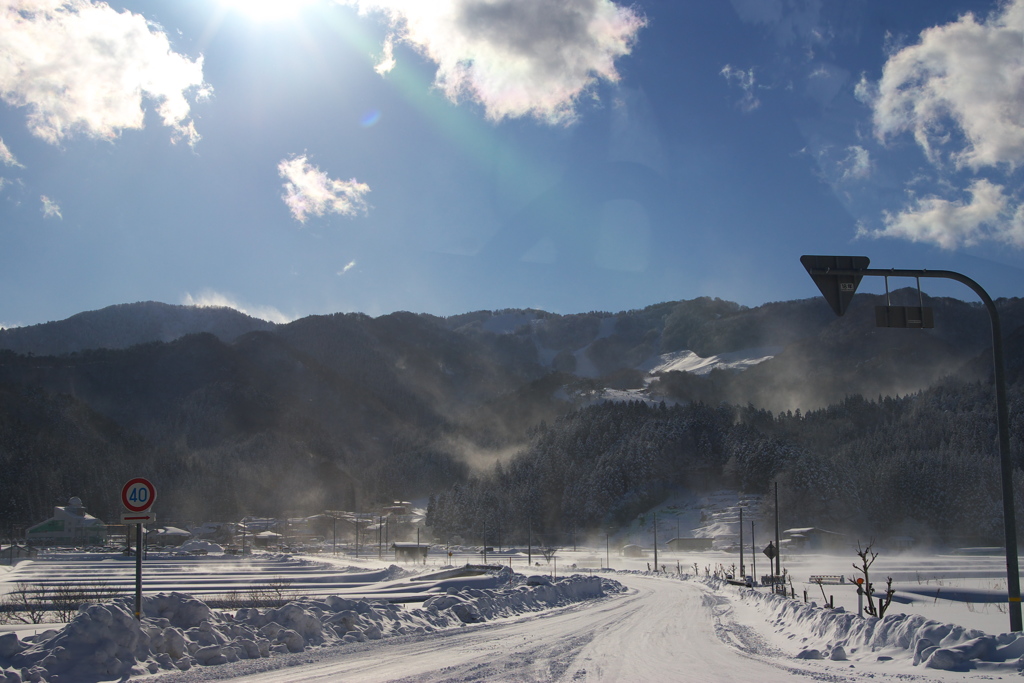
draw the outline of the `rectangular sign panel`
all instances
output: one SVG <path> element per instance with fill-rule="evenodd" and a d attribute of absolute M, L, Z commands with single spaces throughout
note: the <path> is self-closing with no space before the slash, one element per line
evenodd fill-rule
<path fill-rule="evenodd" d="M 137 513 L 123 512 L 121 515 L 121 523 L 127 524 L 152 523 L 156 521 L 156 516 L 153 512 Z"/>

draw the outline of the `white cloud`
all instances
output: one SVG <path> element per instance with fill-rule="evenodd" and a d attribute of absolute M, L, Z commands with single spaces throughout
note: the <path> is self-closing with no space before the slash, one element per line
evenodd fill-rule
<path fill-rule="evenodd" d="M 24 166 L 18 162 L 14 155 L 5 144 L 2 138 L 0 138 L 0 162 L 9 167 L 15 167 L 24 168 Z"/>
<path fill-rule="evenodd" d="M 194 143 L 200 138 L 189 118 L 190 105 L 186 95 L 205 96 L 210 90 L 203 80 L 201 57 L 193 61 L 172 51 L 166 35 L 139 15 L 116 11 L 105 3 L 85 0 L 0 0 L 0 97 L 11 106 L 28 107 L 28 128 L 38 137 L 55 144 L 78 131 L 97 138 L 114 139 L 122 130 L 143 128 L 144 100 L 153 101 L 163 124 L 173 129 L 173 139 Z"/>
<path fill-rule="evenodd" d="M 756 81 L 753 68 L 746 71 L 735 68 L 728 64 L 719 72 L 730 84 L 734 84 L 740 87 L 745 93 L 737 105 L 746 112 L 750 112 L 756 109 L 760 106 L 760 101 L 754 94 Z"/>
<path fill-rule="evenodd" d="M 887 211 L 884 216 L 885 227 L 880 230 L 860 230 L 861 236 L 903 238 L 911 241 L 931 243 L 949 250 L 976 244 L 982 241 L 993 241 L 1017 247 L 1024 247 L 1024 204 L 1014 207 L 1011 199 L 1006 195 L 1004 186 L 995 184 L 985 179 L 973 181 L 967 192 L 968 197 L 954 200 L 933 196 L 915 199 L 911 207 L 894 214 Z"/>
<path fill-rule="evenodd" d="M 840 165 L 842 172 L 842 180 L 857 180 L 869 177 L 871 170 L 871 162 L 870 155 L 867 149 L 858 145 L 847 147 L 847 155 Z"/>
<path fill-rule="evenodd" d="M 980 23 L 973 14 L 965 14 L 954 22 L 922 31 L 919 43 L 900 50 L 886 61 L 873 103 L 876 132 L 883 139 L 909 131 L 932 162 L 941 163 L 948 157 L 956 166 L 977 170 L 983 167 L 1005 166 L 1013 170 L 1024 161 L 1024 0 L 1011 0 L 998 12 Z M 958 130 L 963 136 L 950 136 L 951 129 Z"/>
<path fill-rule="evenodd" d="M 212 307 L 217 308 L 222 307 L 231 308 L 247 315 L 270 322 L 281 324 L 291 322 L 293 318 L 288 317 L 272 306 L 245 306 L 240 304 L 232 298 L 224 294 L 209 290 L 205 290 L 196 296 L 188 293 L 183 297 L 182 305 L 201 307 Z"/>
<path fill-rule="evenodd" d="M 42 211 L 45 218 L 54 218 L 62 219 L 62 215 L 60 207 L 57 203 L 45 195 L 41 195 L 40 198 L 42 205 Z"/>
<path fill-rule="evenodd" d="M 638 32 L 647 22 L 636 10 L 604 0 L 337 0 L 341 4 L 356 6 L 362 12 L 379 12 L 389 18 L 394 34 L 385 45 L 385 56 L 378 70 L 385 71 L 394 61 L 389 42 L 396 39 L 407 43 L 437 64 L 436 85 L 453 101 L 468 99 L 482 104 L 491 120 L 530 116 L 555 124 L 573 121 L 577 101 L 600 80 L 615 82 L 619 79 L 614 60 L 630 53 Z"/>
<path fill-rule="evenodd" d="M 386 38 L 383 45 L 381 58 L 375 67 L 375 71 L 382 76 L 390 72 L 396 65 L 396 61 L 394 57 L 394 36 L 389 34 Z"/>
<path fill-rule="evenodd" d="M 279 176 L 285 179 L 285 193 L 282 197 L 295 219 L 304 222 L 310 215 L 321 216 L 325 213 L 334 213 L 348 217 L 368 210 L 364 197 L 370 190 L 369 186 L 354 179 L 346 181 L 332 179 L 316 167 L 311 165 L 305 155 L 281 161 L 278 166 Z"/>
<path fill-rule="evenodd" d="M 355 260 L 353 260 L 345 264 L 345 266 L 336 274 L 340 275 L 338 276 L 343 275 L 355 267 L 357 264 Z"/>

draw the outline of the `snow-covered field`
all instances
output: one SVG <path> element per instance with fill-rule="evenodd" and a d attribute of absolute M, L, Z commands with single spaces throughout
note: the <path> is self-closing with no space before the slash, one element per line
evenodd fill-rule
<path fill-rule="evenodd" d="M 1024 641 L 1006 632 L 1004 560 L 1000 555 L 926 556 L 880 555 L 873 569 L 879 582 L 892 575 L 898 593 L 885 620 L 856 617 L 857 594 L 850 585 L 824 586 L 838 609 L 825 611 L 819 586 L 807 582 L 812 574 L 853 574 L 853 556 L 789 555 L 785 559 L 798 599 L 779 599 L 763 589 L 743 589 L 704 576 L 705 568 L 729 567 L 739 561 L 736 552 L 658 553 L 667 575 L 646 571 L 654 557 L 622 558 L 598 547 L 560 551 L 552 564 L 530 567 L 522 553 L 488 553 L 488 563 L 500 567 L 485 573 L 446 570 L 447 556 L 430 556 L 427 565 L 400 565 L 374 558 L 310 558 L 260 554 L 245 559 L 213 554 L 203 557 L 149 556 L 144 564 L 145 616 L 140 626 L 133 618 L 134 559 L 61 553 L 0 570 L 0 590 L 10 593 L 18 586 L 100 583 L 128 598 L 83 609 L 70 624 L 0 625 L 0 666 L 8 680 L 117 680 L 126 674 L 184 682 L 229 678 L 270 682 L 306 680 L 425 681 L 529 680 L 783 681 L 798 675 L 834 681 L 987 679 L 1016 676 Z M 253 586 L 277 586 L 278 607 L 228 607 L 254 597 Z M 452 558 L 455 566 L 480 562 L 480 555 L 469 550 Z"/>

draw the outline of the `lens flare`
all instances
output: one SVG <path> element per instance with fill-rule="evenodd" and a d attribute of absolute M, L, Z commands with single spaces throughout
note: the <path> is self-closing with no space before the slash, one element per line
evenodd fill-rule
<path fill-rule="evenodd" d="M 220 0 L 221 4 L 233 11 L 257 22 L 268 22 L 279 21 L 295 17 L 305 8 L 315 3 L 318 0 Z"/>
<path fill-rule="evenodd" d="M 371 127 L 379 121 L 381 117 L 381 112 L 376 109 L 371 109 L 364 113 L 360 121 L 360 125 L 363 127 Z"/>

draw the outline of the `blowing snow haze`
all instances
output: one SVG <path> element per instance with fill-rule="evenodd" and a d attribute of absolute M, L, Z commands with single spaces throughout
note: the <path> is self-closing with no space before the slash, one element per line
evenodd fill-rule
<path fill-rule="evenodd" d="M 476 537 L 503 523 L 510 539 L 532 522 L 535 533 L 559 534 L 571 524 L 583 532 L 625 522 L 676 490 L 728 486 L 755 493 L 783 481 L 786 505 L 799 505 L 811 523 L 872 528 L 896 519 L 938 534 L 998 538 L 998 491 L 992 431 L 989 345 L 983 308 L 953 299 L 926 297 L 938 320 L 935 330 L 894 330 L 873 328 L 874 306 L 884 298 L 859 294 L 845 318 L 836 318 L 820 297 L 751 307 L 712 298 L 668 302 L 626 312 L 561 315 L 530 309 L 481 311 L 443 318 L 422 314 L 312 316 L 276 326 L 225 308 L 199 308 L 150 303 L 119 305 L 46 324 L 0 331 L 0 358 L 0 446 L 5 474 L 0 488 L 5 524 L 30 522 L 74 494 L 88 499 L 99 518 L 117 513 L 110 491 L 142 469 L 158 484 L 168 519 L 222 519 L 369 508 L 392 500 L 430 499 L 429 520 L 434 529 Z M 1020 298 L 998 302 L 1008 335 L 1011 401 L 1020 401 L 1024 312 Z M 971 502 L 959 507 L 934 504 L 938 493 Z M 893 292 L 893 302 L 916 300 L 916 289 Z M 1011 427 L 1016 449 L 1024 433 L 1017 417 Z"/>

